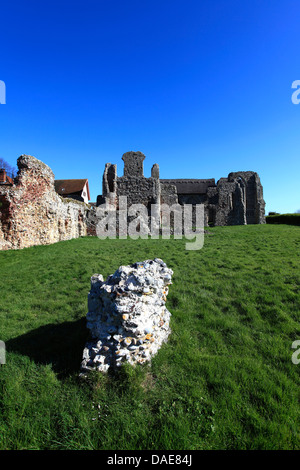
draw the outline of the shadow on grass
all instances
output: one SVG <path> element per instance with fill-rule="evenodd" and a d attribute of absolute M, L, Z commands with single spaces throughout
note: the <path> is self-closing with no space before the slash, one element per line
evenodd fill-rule
<path fill-rule="evenodd" d="M 35 363 L 44 364 L 52 364 L 52 368 L 57 374 L 59 378 L 64 378 L 75 372 L 79 372 L 80 365 L 82 358 L 83 349 L 88 336 L 88 331 L 86 327 L 86 317 L 73 322 L 66 322 L 59 324 L 49 324 L 38 328 L 6 342 L 6 350 L 19 353 L 30 357 Z"/>

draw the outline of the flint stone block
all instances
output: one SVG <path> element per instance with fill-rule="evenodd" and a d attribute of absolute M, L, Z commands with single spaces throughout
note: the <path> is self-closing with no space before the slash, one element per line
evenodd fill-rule
<path fill-rule="evenodd" d="M 101 275 L 95 274 L 91 279 L 91 289 L 88 296 L 88 307 L 93 310 L 87 313 L 87 327 L 90 331 L 90 339 L 84 348 L 81 366 L 81 375 L 85 376 L 88 371 L 97 370 L 106 373 L 111 368 L 118 368 L 123 362 L 128 362 L 133 365 L 149 362 L 168 338 L 171 332 L 170 325 L 171 314 L 166 307 L 166 300 L 173 273 L 162 259 L 156 258 L 152 260 L 147 260 L 126 266 L 121 266 L 104 281 Z"/>

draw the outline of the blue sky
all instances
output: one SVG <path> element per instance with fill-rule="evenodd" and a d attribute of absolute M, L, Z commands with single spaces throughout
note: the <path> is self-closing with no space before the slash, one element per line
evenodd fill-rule
<path fill-rule="evenodd" d="M 259 173 L 264 189 L 267 211 L 294 212 L 300 208 L 300 105 L 292 104 L 292 82 L 300 79 L 300 2 L 296 0 L 197 0 L 89 1 L 12 1 L 1 4 L 1 48 L 0 79 L 6 83 L 6 105 L 0 105 L 0 156 L 13 165 L 22 153 L 33 155 L 51 167 L 57 179 L 70 178 L 89 178 L 92 202 L 102 191 L 102 175 L 106 162 L 116 163 L 119 177 L 123 174 L 122 153 L 131 150 L 140 150 L 147 156 L 144 165 L 145 176 L 149 176 L 152 164 L 159 163 L 162 178 L 220 178 L 232 171 L 251 170 Z"/>

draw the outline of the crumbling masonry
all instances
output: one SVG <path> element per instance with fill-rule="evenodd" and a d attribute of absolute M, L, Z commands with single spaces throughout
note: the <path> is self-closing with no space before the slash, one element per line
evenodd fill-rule
<path fill-rule="evenodd" d="M 44 245 L 79 237 L 87 234 L 86 217 L 88 206 L 82 202 L 64 199 L 57 194 L 54 187 L 54 175 L 51 169 L 46 165 L 32 156 L 22 155 L 17 162 L 19 170 L 17 178 L 9 184 L 0 184 L 0 249 L 17 249 L 37 245 Z"/>
<path fill-rule="evenodd" d="M 215 179 L 159 179 L 159 164 L 154 164 L 151 171 L 151 177 L 145 178 L 143 171 L 143 162 L 145 158 L 144 153 L 131 151 L 124 154 L 122 158 L 124 162 L 124 173 L 122 177 L 117 177 L 117 165 L 109 163 L 106 164 L 103 176 L 103 188 L 102 195 L 97 197 L 97 206 L 108 203 L 110 207 L 118 209 L 118 201 L 120 196 L 127 196 L 128 207 L 132 204 L 141 203 L 147 207 L 150 215 L 151 204 L 166 204 L 170 206 L 174 204 L 189 205 L 204 204 L 205 212 L 205 225 L 215 225 L 219 226 L 232 225 L 260 224 L 265 223 L 265 203 L 263 197 L 263 190 L 258 173 L 251 171 L 243 171 L 230 173 L 227 178 L 221 178 L 216 184 Z"/>
<path fill-rule="evenodd" d="M 103 175 L 103 195 L 98 196 L 96 205 L 108 204 L 111 209 L 119 209 L 119 196 L 126 196 L 128 209 L 132 204 L 143 204 L 151 214 L 151 205 L 155 204 L 163 216 L 164 205 L 171 206 L 189 204 L 193 205 L 204 204 L 205 212 L 205 225 L 240 225 L 265 223 L 265 203 L 263 199 L 263 190 L 258 174 L 252 171 L 245 171 L 230 173 L 227 178 L 221 178 L 216 184 L 214 179 L 159 179 L 159 165 L 154 164 L 151 171 L 151 177 L 145 178 L 143 171 L 143 163 L 145 156 L 142 152 L 130 152 L 124 154 L 122 158 L 124 162 L 124 175 L 118 178 L 116 165 L 107 163 Z M 32 156 L 22 155 L 17 162 L 19 171 L 17 177 L 13 180 L 0 173 L 0 249 L 15 249 L 38 245 L 43 245 L 87 235 L 96 235 L 97 211 L 92 205 L 59 196 L 55 190 L 53 171 L 46 165 Z"/>

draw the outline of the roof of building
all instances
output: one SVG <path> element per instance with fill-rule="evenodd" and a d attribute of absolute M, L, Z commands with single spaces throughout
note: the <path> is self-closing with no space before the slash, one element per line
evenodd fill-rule
<path fill-rule="evenodd" d="M 161 183 L 173 184 L 176 186 L 178 194 L 206 194 L 208 187 L 216 186 L 214 177 L 213 179 L 160 179 Z"/>
<path fill-rule="evenodd" d="M 14 183 L 13 179 L 9 176 L 7 175 L 6 170 L 1 168 L 0 171 L 0 184 L 6 184 L 13 185 Z"/>
<path fill-rule="evenodd" d="M 63 196 L 73 194 L 82 191 L 83 191 L 86 184 L 87 190 L 88 201 L 90 199 L 90 195 L 89 188 L 88 179 L 67 179 L 69 180 L 63 179 L 65 180 L 55 180 L 54 183 L 55 189 L 57 193 Z"/>

